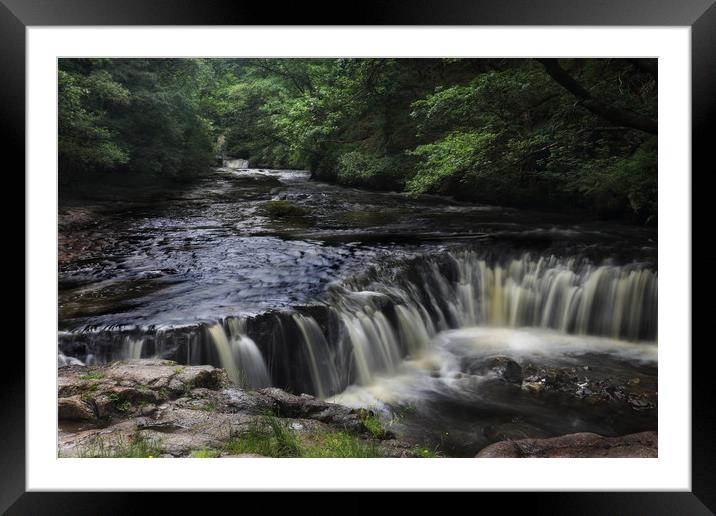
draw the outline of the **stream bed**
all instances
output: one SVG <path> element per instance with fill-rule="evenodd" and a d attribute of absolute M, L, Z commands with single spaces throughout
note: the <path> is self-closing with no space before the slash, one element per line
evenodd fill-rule
<path fill-rule="evenodd" d="M 656 429 L 657 331 L 656 229 L 601 222 L 574 222 L 573 217 L 459 202 L 440 197 L 360 191 L 311 180 L 308 172 L 221 168 L 196 180 L 192 186 L 129 198 L 124 195 L 62 200 L 59 217 L 59 361 L 92 364 L 121 359 L 157 356 L 188 364 L 211 364 L 225 368 L 234 382 L 247 388 L 274 386 L 376 411 L 393 430 L 451 456 L 472 456 L 487 444 L 507 438 L 547 437 L 581 430 L 613 435 Z"/>

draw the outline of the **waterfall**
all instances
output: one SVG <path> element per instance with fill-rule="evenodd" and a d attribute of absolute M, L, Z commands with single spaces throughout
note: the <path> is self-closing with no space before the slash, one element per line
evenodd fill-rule
<path fill-rule="evenodd" d="M 396 277 L 377 274 L 368 285 L 331 285 L 327 307 L 342 330 L 340 336 L 324 334 L 313 318 L 297 314 L 293 316 L 305 343 L 308 366 L 316 394 L 322 397 L 334 392 L 347 381 L 359 384 L 370 384 L 378 373 L 393 373 L 399 370 L 404 358 L 417 359 L 431 349 L 433 339 L 439 331 L 474 326 L 519 327 L 541 327 L 568 333 L 598 335 L 635 341 L 656 339 L 657 307 L 657 273 L 639 264 L 598 266 L 576 258 L 541 257 L 534 260 L 528 253 L 517 259 L 490 262 L 471 250 L 450 255 L 448 260 L 429 259 L 415 263 Z"/>
<path fill-rule="evenodd" d="M 271 381 L 267 366 L 261 353 L 255 342 L 247 336 L 246 323 L 246 319 L 231 317 L 226 320 L 231 340 L 233 354 L 237 359 L 238 363 L 249 386 L 256 388 L 271 386 Z"/>
<path fill-rule="evenodd" d="M 418 267 L 418 280 L 407 281 L 398 288 L 392 286 L 384 290 L 399 302 L 397 309 L 401 328 L 416 345 L 423 346 L 426 336 L 420 332 L 432 323 L 423 316 L 423 324 L 418 321 L 419 313 L 430 313 L 439 328 L 444 328 L 445 321 L 454 320 L 453 327 L 484 325 L 516 327 L 545 327 L 571 333 L 606 336 L 634 340 L 655 340 L 657 325 L 657 273 L 638 264 L 619 266 L 606 264 L 598 266 L 571 258 L 543 257 L 536 260 L 527 255 L 502 263 L 489 263 L 474 252 L 467 251 L 453 255 L 447 266 L 440 267 L 436 262 Z M 438 291 L 440 303 L 431 290 L 434 285 Z M 402 290 L 403 294 L 396 297 L 395 290 Z"/>
<path fill-rule="evenodd" d="M 335 366 L 335 360 L 324 334 L 317 322 L 311 317 L 294 314 L 293 319 L 300 331 L 303 338 L 308 358 L 308 363 L 311 377 L 314 387 L 314 392 L 320 397 L 324 397 L 337 389 L 340 383 L 338 371 Z"/>
<path fill-rule="evenodd" d="M 258 388 L 271 385 L 270 376 L 262 355 L 255 342 L 246 335 L 246 325 L 245 320 L 232 317 L 225 320 L 228 331 L 218 322 L 209 325 L 207 329 L 217 353 L 221 368 L 225 369 L 231 381 L 238 385 L 254 388 Z"/>
<path fill-rule="evenodd" d="M 657 272 L 643 264 L 598 264 L 576 257 L 534 256 L 527 254 L 511 259 L 490 259 L 474 251 L 463 251 L 410 261 L 397 268 L 378 269 L 362 277 L 329 286 L 326 298 L 311 306 L 311 312 L 281 311 L 247 318 L 229 317 L 212 323 L 183 327 L 120 328 L 81 333 L 63 332 L 60 351 L 69 357 L 75 355 L 88 364 L 145 356 L 169 358 L 190 364 L 213 364 L 224 368 L 234 384 L 252 388 L 276 385 L 325 397 L 341 391 L 349 384 L 372 384 L 378 375 L 400 374 L 406 360 L 422 360 L 432 353 L 436 335 L 442 331 L 479 326 L 508 327 L 538 327 L 570 334 L 592 335 L 632 341 L 657 341 Z"/>
<path fill-rule="evenodd" d="M 244 385 L 244 379 L 238 366 L 237 361 L 228 338 L 221 324 L 217 322 L 208 326 L 207 330 L 213 343 L 218 356 L 221 367 L 225 369 L 230 380 L 237 385 Z"/>
<path fill-rule="evenodd" d="M 399 366 L 401 359 L 401 353 L 394 330 L 383 313 L 375 310 L 371 307 L 366 307 L 365 311 L 359 311 L 352 313 L 343 313 L 339 316 L 346 330 L 352 353 L 359 383 L 370 383 L 375 372 L 379 371 L 394 372 Z"/>
<path fill-rule="evenodd" d="M 135 338 L 128 335 L 125 339 L 125 345 L 126 349 L 125 353 L 127 358 L 132 359 L 137 359 L 141 358 L 143 345 L 144 345 L 144 338 Z"/>

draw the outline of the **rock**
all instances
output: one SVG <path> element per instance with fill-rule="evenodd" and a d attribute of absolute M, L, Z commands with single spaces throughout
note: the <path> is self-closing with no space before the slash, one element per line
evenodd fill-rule
<path fill-rule="evenodd" d="M 514 360 L 506 356 L 498 355 L 486 358 L 474 357 L 463 357 L 461 361 L 461 369 L 466 373 L 473 375 L 486 376 L 492 376 L 505 382 L 515 384 L 521 384 L 523 379 L 523 374 L 522 367 Z"/>
<path fill-rule="evenodd" d="M 203 388 L 211 391 L 229 385 L 225 371 L 209 366 L 180 366 L 174 362 L 165 360 L 144 359 L 126 361 L 91 367 L 79 366 L 69 366 L 58 369 L 58 396 L 60 400 L 78 396 L 87 404 L 96 408 L 95 418 L 104 419 L 146 414 L 152 412 L 157 404 L 165 400 L 172 399 L 192 390 Z M 63 414 L 74 414 L 70 412 L 60 412 L 60 419 L 70 419 Z"/>
<path fill-rule="evenodd" d="M 313 419 L 325 423 L 333 428 L 365 434 L 369 432 L 364 423 L 359 411 L 337 404 L 325 402 L 317 399 L 293 395 L 277 388 L 267 388 L 257 391 L 258 394 L 267 396 L 275 401 L 275 408 L 279 417 Z"/>
<path fill-rule="evenodd" d="M 382 456 L 390 458 L 412 458 L 417 457 L 416 450 L 416 446 L 412 446 L 402 441 L 394 439 L 390 439 L 381 442 L 379 446 Z"/>
<path fill-rule="evenodd" d="M 95 412 L 91 405 L 83 400 L 79 395 L 58 399 L 58 418 L 61 420 L 93 420 L 97 419 Z"/>
<path fill-rule="evenodd" d="M 146 359 L 126 361 L 91 367 L 68 366 L 59 369 L 58 406 L 60 425 L 58 439 L 60 457 L 113 456 L 191 457 L 198 451 L 206 450 L 205 456 L 256 456 L 251 454 L 232 455 L 230 443 L 251 433 L 254 440 L 264 432 L 270 440 L 277 421 L 303 445 L 319 442 L 329 433 L 346 432 L 361 442 L 375 444 L 385 456 L 415 456 L 411 446 L 386 431 L 378 434 L 374 425 L 366 427 L 365 418 L 372 414 L 320 400 L 308 394 L 293 395 L 276 388 L 248 392 L 229 385 L 224 371 L 210 366 L 181 366 L 171 361 Z"/>
<path fill-rule="evenodd" d="M 577 369 L 571 368 L 549 367 L 537 367 L 531 364 L 526 364 L 524 368 L 524 380 L 522 384 L 522 389 L 533 394 L 543 396 L 565 396 L 582 400 L 590 404 L 606 403 L 611 404 L 620 403 L 633 410 L 655 410 L 657 406 L 657 380 L 656 376 L 645 375 L 640 377 L 626 376 L 615 376 L 611 371 L 595 371 L 591 366 L 584 366 L 578 370 L 580 374 L 576 374 Z"/>
<path fill-rule="evenodd" d="M 260 392 L 248 392 L 234 388 L 227 388 L 217 393 L 216 401 L 219 409 L 224 412 L 235 413 L 240 412 L 250 414 L 258 415 L 270 413 L 275 413 L 278 409 L 278 404 L 275 399 Z"/>
<path fill-rule="evenodd" d="M 646 458 L 658 456 L 658 436 L 656 431 L 649 431 L 617 437 L 606 437 L 591 433 L 578 433 L 543 439 L 527 439 L 503 441 L 489 445 L 477 454 L 476 458 L 524 458 L 547 457 L 600 458 L 604 457 L 617 458 Z"/>

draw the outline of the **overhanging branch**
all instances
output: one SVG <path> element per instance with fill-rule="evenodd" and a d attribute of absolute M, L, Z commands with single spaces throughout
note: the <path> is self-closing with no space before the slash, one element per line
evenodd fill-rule
<path fill-rule="evenodd" d="M 543 66 L 552 79 L 579 99 L 584 107 L 593 113 L 617 125 L 640 130 L 652 134 L 657 134 L 657 121 L 639 114 L 613 106 L 593 97 L 587 90 L 561 67 L 557 59 L 537 59 Z"/>

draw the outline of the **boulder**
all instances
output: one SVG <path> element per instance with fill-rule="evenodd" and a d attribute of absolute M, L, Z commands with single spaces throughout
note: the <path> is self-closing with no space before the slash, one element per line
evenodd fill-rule
<path fill-rule="evenodd" d="M 80 366 L 67 366 L 59 369 L 58 388 L 59 405 L 67 407 L 60 412 L 59 419 L 77 419 L 79 407 L 71 408 L 74 398 L 79 397 L 85 404 L 93 408 L 93 417 L 101 419 L 128 417 L 150 413 L 165 400 L 174 399 L 196 389 L 206 389 L 211 392 L 229 384 L 225 371 L 209 366 L 181 366 L 172 361 L 151 359 L 125 361 L 90 367 Z"/>
<path fill-rule="evenodd" d="M 488 376 L 501 380 L 507 383 L 521 385 L 523 378 L 522 367 L 514 360 L 509 357 L 501 355 L 498 355 L 485 358 L 479 357 L 464 357 L 461 361 L 461 368 L 463 372 L 473 375 Z"/>
<path fill-rule="evenodd" d="M 266 396 L 274 401 L 276 413 L 279 417 L 311 419 L 325 423 L 333 428 L 366 434 L 370 432 L 365 425 L 359 411 L 337 404 L 325 402 L 308 395 L 294 395 L 277 388 L 267 388 L 257 391 L 258 394 Z"/>
<path fill-rule="evenodd" d="M 61 398 L 58 401 L 58 419 L 63 420 L 88 421 L 95 420 L 97 417 L 91 404 L 83 400 L 79 394 L 71 397 Z"/>
<path fill-rule="evenodd" d="M 617 437 L 607 437 L 592 433 L 584 432 L 543 439 L 526 439 L 502 441 L 488 446 L 480 451 L 475 457 L 480 458 L 551 458 L 560 457 L 583 458 L 649 458 L 658 456 L 658 437 L 656 431 L 649 431 Z"/>

